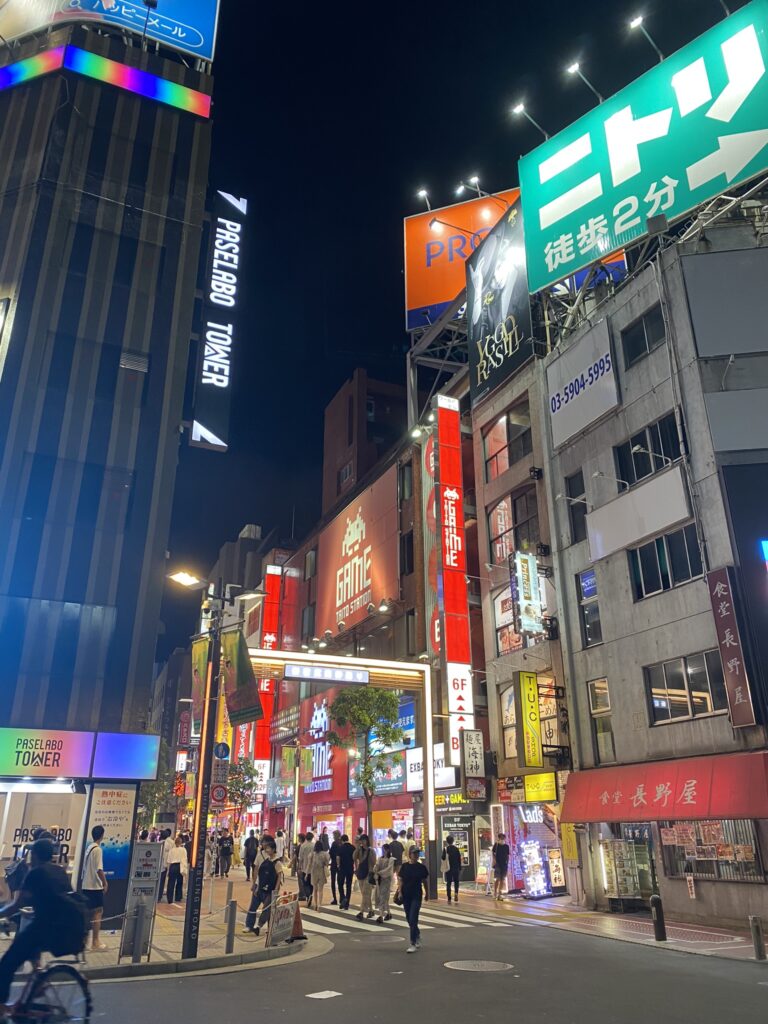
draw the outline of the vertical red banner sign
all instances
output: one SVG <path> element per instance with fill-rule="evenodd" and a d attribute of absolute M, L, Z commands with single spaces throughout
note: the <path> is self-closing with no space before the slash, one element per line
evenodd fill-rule
<path fill-rule="evenodd" d="M 460 765 L 460 730 L 474 727 L 472 688 L 469 608 L 467 579 L 466 540 L 464 523 L 460 412 L 458 400 L 440 394 L 437 398 L 437 455 L 435 464 L 441 583 L 438 587 L 438 601 L 441 644 L 441 667 L 448 695 L 450 764 Z"/>
<path fill-rule="evenodd" d="M 727 566 L 707 573 L 707 581 L 712 611 L 715 622 L 732 727 L 739 728 L 755 725 L 756 721 L 749 682 L 735 609 L 735 597 L 732 584 L 732 571 Z"/>
<path fill-rule="evenodd" d="M 265 570 L 264 581 L 265 598 L 262 603 L 262 613 L 260 647 L 267 650 L 277 649 L 282 588 L 282 570 L 280 566 L 268 565 Z M 255 725 L 254 760 L 268 760 L 271 756 L 271 745 L 269 737 L 270 725 L 273 716 L 276 686 L 273 679 L 259 679 L 259 691 L 264 717 Z"/>

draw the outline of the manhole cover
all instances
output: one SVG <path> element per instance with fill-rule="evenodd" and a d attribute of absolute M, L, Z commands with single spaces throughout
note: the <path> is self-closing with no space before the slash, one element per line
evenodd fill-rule
<path fill-rule="evenodd" d="M 454 970 L 474 972 L 502 972 L 512 969 L 513 965 L 508 963 L 482 960 L 462 960 L 460 961 L 450 961 L 443 964 L 446 968 Z"/>

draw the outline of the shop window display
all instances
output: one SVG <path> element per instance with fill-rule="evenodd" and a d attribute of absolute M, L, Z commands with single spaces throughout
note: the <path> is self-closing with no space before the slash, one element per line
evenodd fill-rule
<path fill-rule="evenodd" d="M 704 880 L 766 883 L 754 824 L 751 820 L 732 819 L 706 821 L 660 822 L 660 835 L 665 873 L 670 877 L 690 876 Z"/>

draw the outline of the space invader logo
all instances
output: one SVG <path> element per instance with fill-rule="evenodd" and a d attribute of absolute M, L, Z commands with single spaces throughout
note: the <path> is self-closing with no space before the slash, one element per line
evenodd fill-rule
<path fill-rule="evenodd" d="M 521 160 L 520 167 L 530 291 L 534 292 L 627 245 L 649 232 L 648 219 L 663 215 L 669 223 L 768 167 L 768 0 L 754 0 Z"/>
<path fill-rule="evenodd" d="M 354 519 L 347 516 L 345 531 L 341 547 L 342 563 L 336 574 L 336 621 L 343 621 L 371 603 L 372 545 L 366 543 L 367 528 L 360 506 Z"/>

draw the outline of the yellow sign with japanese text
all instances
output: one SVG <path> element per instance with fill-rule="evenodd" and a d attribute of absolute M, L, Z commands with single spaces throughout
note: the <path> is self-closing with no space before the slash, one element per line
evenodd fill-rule
<path fill-rule="evenodd" d="M 575 825 L 571 823 L 560 823 L 560 829 L 561 847 L 564 858 L 568 861 L 578 862 L 578 847 L 575 829 Z"/>
<path fill-rule="evenodd" d="M 525 803 L 552 802 L 557 801 L 557 793 L 556 778 L 554 773 L 543 773 L 524 776 Z"/>
<path fill-rule="evenodd" d="M 543 767 L 543 757 L 538 683 L 536 673 L 519 672 L 520 686 L 521 721 L 523 734 L 523 747 L 524 763 L 526 767 Z"/>

